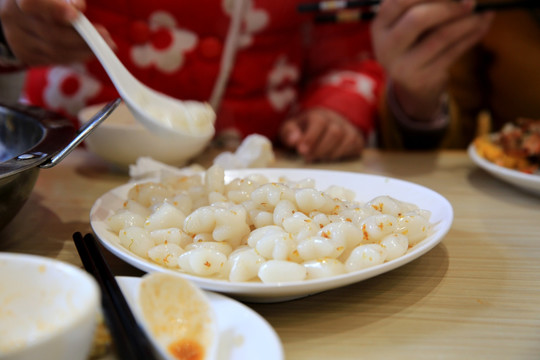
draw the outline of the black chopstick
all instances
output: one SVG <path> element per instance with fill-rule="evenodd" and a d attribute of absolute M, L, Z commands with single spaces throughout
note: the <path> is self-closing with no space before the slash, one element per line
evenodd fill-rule
<path fill-rule="evenodd" d="M 314 19 L 316 23 L 341 23 L 365 21 L 372 20 L 376 15 L 376 9 L 374 6 L 380 4 L 381 0 L 328 0 L 315 3 L 307 3 L 299 5 L 298 11 L 303 12 L 317 12 Z M 489 11 L 498 11 L 540 8 L 540 1 L 536 0 L 524 0 L 520 1 L 513 1 L 490 3 L 480 3 L 475 6 L 474 12 L 479 13 Z M 367 8 L 360 10 L 356 10 L 356 8 Z"/>
<path fill-rule="evenodd" d="M 145 360 L 150 360 L 157 359 L 152 346 L 149 340 L 143 330 L 136 321 L 114 277 L 101 252 L 93 235 L 87 234 L 83 237 L 80 232 L 73 233 L 73 239 L 80 257 L 85 268 L 96 279 L 100 286 L 102 291 L 102 302 L 106 320 L 114 340 L 117 356 L 122 359 Z"/>
<path fill-rule="evenodd" d="M 319 24 L 328 23 L 351 23 L 363 21 L 367 21 L 371 20 L 376 16 L 376 12 L 372 11 L 368 11 L 356 10 L 349 9 L 333 13 L 322 13 L 315 15 L 315 23 L 321 23 Z"/>
<path fill-rule="evenodd" d="M 331 11 L 345 9 L 363 7 L 377 5 L 380 3 L 380 0 L 329 0 L 325 1 L 299 4 L 298 8 L 297 8 L 299 12 L 304 12 Z"/>
<path fill-rule="evenodd" d="M 540 2 L 536 0 L 524 0 L 522 1 L 505 2 L 493 3 L 480 3 L 476 5 L 474 11 L 478 13 L 480 12 L 493 11 L 511 10 L 520 9 L 532 9 L 540 7 Z"/>

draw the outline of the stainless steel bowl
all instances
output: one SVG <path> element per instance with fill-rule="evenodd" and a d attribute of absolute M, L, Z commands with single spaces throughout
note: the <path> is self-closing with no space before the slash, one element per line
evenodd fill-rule
<path fill-rule="evenodd" d="M 117 99 L 104 107 L 87 125 L 78 131 L 71 121 L 57 114 L 39 108 L 20 105 L 0 105 L 0 230 L 9 223 L 22 207 L 30 195 L 37 179 L 40 169 L 52 167 L 61 161 L 73 149 L 83 141 L 116 107 L 121 100 Z"/>

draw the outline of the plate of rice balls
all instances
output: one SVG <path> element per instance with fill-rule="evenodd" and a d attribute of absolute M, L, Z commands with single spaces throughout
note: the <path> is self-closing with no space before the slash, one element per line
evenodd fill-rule
<path fill-rule="evenodd" d="M 216 164 L 207 169 L 188 175 L 168 175 L 125 184 L 102 195 L 95 203 L 89 215 L 92 229 L 104 247 L 126 262 L 146 272 L 172 272 L 181 274 L 203 289 L 222 293 L 246 302 L 279 302 L 303 297 L 355 283 L 400 267 L 425 254 L 439 243 L 450 229 L 453 219 L 453 208 L 446 198 L 432 190 L 417 184 L 383 176 L 325 170 L 261 168 L 257 169 L 225 170 Z"/>

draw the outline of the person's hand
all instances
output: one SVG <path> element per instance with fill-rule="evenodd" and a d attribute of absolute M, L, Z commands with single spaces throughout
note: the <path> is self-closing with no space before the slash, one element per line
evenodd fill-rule
<path fill-rule="evenodd" d="M 16 58 L 24 64 L 30 66 L 54 64 L 64 64 L 86 60 L 94 56 L 85 42 L 73 28 L 70 23 L 77 18 L 78 11 L 84 11 L 86 4 L 84 0 L 0 0 L 0 20 L 4 33 L 5 38 Z M 108 43 L 113 44 L 107 31 L 103 27 L 98 27 L 98 31 L 102 34 Z"/>
<path fill-rule="evenodd" d="M 317 108 L 308 110 L 286 120 L 281 128 L 280 135 L 282 143 L 286 146 L 294 149 L 304 158 L 306 162 L 336 160 L 360 156 L 364 147 L 364 138 L 361 131 L 339 114 L 329 109 Z"/>
<path fill-rule="evenodd" d="M 377 60 L 382 64 L 394 86 L 395 96 L 407 115 L 418 120 L 429 120 L 438 107 L 440 97 L 444 91 L 448 80 L 448 69 L 461 55 L 479 41 L 486 33 L 493 17 L 491 13 L 473 14 L 475 2 L 471 0 L 456 1 L 446 0 L 427 1 L 423 0 L 384 0 L 379 7 L 378 13 L 371 26 L 373 44 Z"/>

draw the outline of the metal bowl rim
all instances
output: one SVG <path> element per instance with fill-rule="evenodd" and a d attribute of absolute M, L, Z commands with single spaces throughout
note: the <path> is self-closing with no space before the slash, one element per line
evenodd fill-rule
<path fill-rule="evenodd" d="M 13 105 L 8 105 L 0 104 L 0 111 L 7 113 L 13 113 L 15 116 L 29 118 L 37 122 L 43 132 L 41 139 L 38 141 L 26 151 L 10 159 L 0 163 L 0 179 L 17 174 L 30 168 L 37 167 L 44 163 L 49 159 L 68 145 L 75 135 L 76 129 L 75 124 L 65 117 L 57 113 L 46 110 L 39 107 L 25 105 L 21 104 Z"/>

